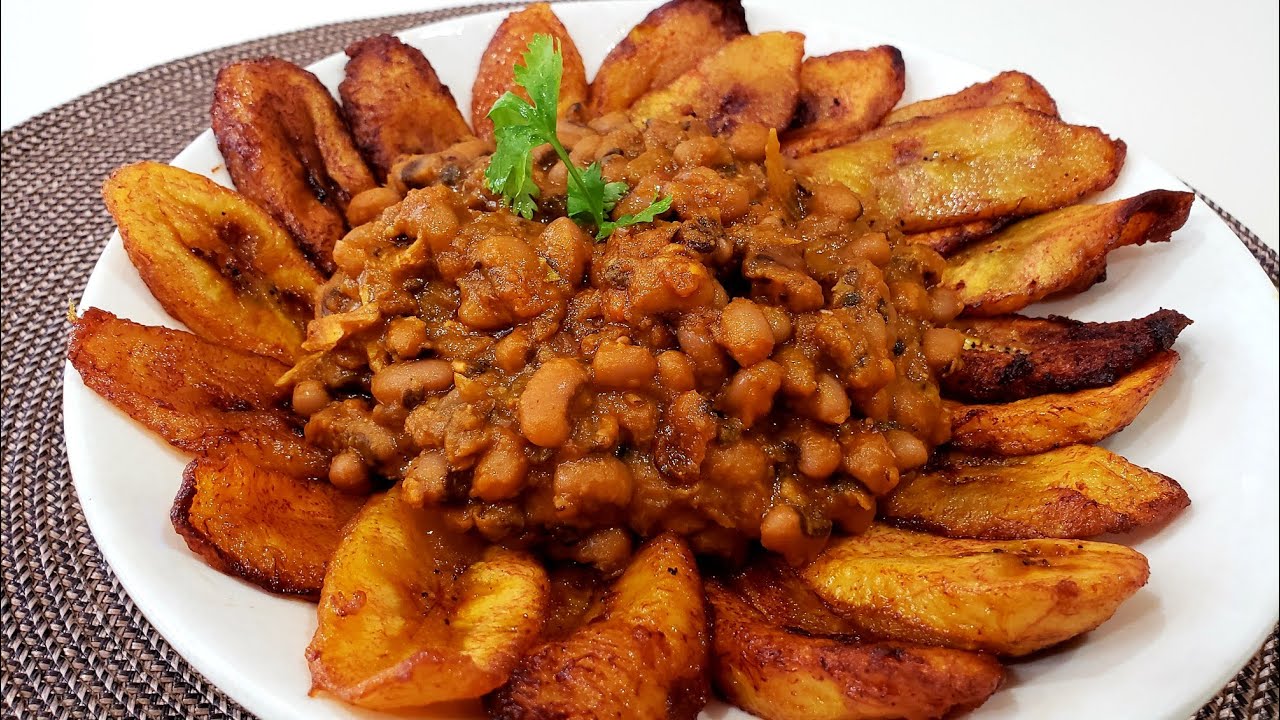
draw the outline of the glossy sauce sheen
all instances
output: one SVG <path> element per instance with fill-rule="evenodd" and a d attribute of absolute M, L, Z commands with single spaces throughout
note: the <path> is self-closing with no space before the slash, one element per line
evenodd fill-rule
<path fill-rule="evenodd" d="M 626 227 L 601 243 L 564 216 L 565 169 L 549 152 L 534 158 L 541 216 L 530 222 L 510 214 L 483 186 L 488 145 L 474 140 L 433 155 L 404 158 L 390 172 L 388 185 L 405 199 L 349 233 L 333 251 L 338 271 L 325 288 L 304 349 L 312 353 L 292 372 L 309 416 L 306 437 L 387 480 L 401 480 L 410 501 L 445 505 L 456 525 L 508 544 L 539 544 L 574 560 L 617 568 L 631 553 L 632 538 L 671 530 L 687 537 L 697 552 L 735 557 L 753 538 L 797 563 L 821 550 L 833 528 L 857 533 L 874 515 L 875 501 L 949 436 L 933 370 L 952 359 L 925 352 L 925 337 L 960 309 L 950 291 L 935 287 L 944 262 L 934 251 L 867 229 L 857 197 L 844 188 L 791 180 L 774 152 L 765 171 L 767 130 L 750 124 L 715 138 L 697 121 L 634 123 L 615 113 L 582 126 L 562 122 L 560 134 L 580 167 L 600 159 L 607 180 L 625 180 L 632 189 L 613 212 L 616 218 L 670 194 L 673 210 L 655 223 Z"/>

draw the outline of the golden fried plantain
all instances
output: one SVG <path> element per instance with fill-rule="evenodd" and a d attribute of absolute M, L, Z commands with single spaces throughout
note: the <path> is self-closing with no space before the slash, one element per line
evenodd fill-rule
<path fill-rule="evenodd" d="M 948 536 L 986 539 L 1085 538 L 1107 533 L 1120 533 L 1167 521 L 1191 503 L 1184 489 L 1173 479 L 1136 465 L 1102 448 L 1086 445 L 1073 445 L 1041 454 L 1009 458 L 988 458 L 948 454 L 925 470 L 907 476 L 881 505 L 882 516 L 899 526 Z"/>
<path fill-rule="evenodd" d="M 763 608 L 715 582 L 708 582 L 707 595 L 713 618 L 713 677 L 721 695 L 735 705 L 765 720 L 864 720 L 898 718 L 932 718 L 981 705 L 1000 685 L 1004 672 L 999 662 L 988 654 L 890 641 L 864 643 L 787 631 Z"/>
<path fill-rule="evenodd" d="M 905 235 L 904 239 L 911 242 L 925 245 L 945 256 L 974 241 L 988 236 L 1010 223 L 1010 218 L 993 219 L 973 221 L 943 228 Z"/>
<path fill-rule="evenodd" d="M 744 11 L 739 0 L 670 0 L 649 13 L 606 57 L 591 83 L 588 110 L 592 117 L 627 109 L 640 97 L 649 91 L 666 86 L 731 40 L 748 32 Z"/>
<path fill-rule="evenodd" d="M 800 87 L 795 114 L 790 127 L 782 136 L 782 152 L 791 157 L 798 157 L 849 143 L 878 124 L 901 97 L 905 88 L 905 67 L 901 54 L 895 47 L 885 45 L 865 50 L 853 50 L 805 59 L 800 68 Z"/>
<path fill-rule="evenodd" d="M 952 447 L 965 451 L 1006 456 L 1031 455 L 1072 444 L 1097 442 L 1125 428 L 1136 418 L 1158 388 L 1170 377 L 1178 360 L 1177 352 L 1170 350 L 1153 355 L 1146 363 L 1109 386 L 1067 393 L 1040 395 L 1004 404 L 961 405 L 951 403 Z"/>
<path fill-rule="evenodd" d="M 487 700 L 490 717 L 502 720 L 518 718 L 557 718 L 563 720 L 594 718 L 694 718 L 707 701 L 707 628 L 702 584 L 693 555 L 684 540 L 668 533 L 652 539 L 642 547 L 606 595 L 597 614 L 565 638 L 540 645 L 519 663 L 508 682 Z"/>
<path fill-rule="evenodd" d="M 776 625 L 784 629 L 815 635 L 853 637 L 859 632 L 857 626 L 832 612 L 815 594 L 791 566 L 778 554 L 764 554 L 754 559 L 741 569 L 722 581 L 723 585 L 742 598 Z"/>
<path fill-rule="evenodd" d="M 277 387 L 276 382 L 289 368 L 273 360 L 216 345 L 183 331 L 140 325 L 92 307 L 76 320 L 67 355 L 85 385 L 174 446 L 197 453 L 237 434 L 273 439 L 283 449 L 302 445 L 297 418 L 287 410 L 288 390 Z"/>
<path fill-rule="evenodd" d="M 959 363 L 941 378 L 943 393 L 948 397 L 966 402 L 1006 402 L 1049 393 L 1069 392 L 1112 385 L 1155 354 L 1170 349 L 1180 333 L 1193 321 L 1176 311 L 1163 309 L 1143 318 L 1116 322 L 1082 322 L 1063 317 L 1034 318 L 1012 315 L 983 318 L 960 318 L 949 325 L 964 333 L 966 341 Z"/>
<path fill-rule="evenodd" d="M 470 137 L 471 132 L 450 91 L 439 79 L 430 63 L 421 51 L 390 35 L 383 34 L 358 41 L 347 47 L 348 61 L 339 91 L 343 107 L 357 145 L 380 179 L 384 178 L 396 160 L 403 155 L 434 153 Z"/>
<path fill-rule="evenodd" d="M 399 486 L 371 499 L 349 525 L 329 564 L 320 599 L 318 628 L 306 652 L 315 690 L 326 691 L 353 705 L 384 710 L 420 707 L 445 701 L 476 698 L 501 685 L 541 632 L 548 601 L 548 578 L 540 563 L 525 554 L 496 547 L 486 549 L 478 538 L 451 531 L 436 508 L 415 508 L 403 500 Z"/>
<path fill-rule="evenodd" d="M 661 119 L 674 120 L 692 114 L 706 121 L 713 133 L 725 133 L 742 124 L 754 123 L 773 128 L 785 128 L 793 115 L 799 91 L 800 67 L 804 52 L 804 35 L 792 32 L 770 32 L 757 35 L 747 35 L 736 38 L 699 62 L 697 66 L 667 85 L 647 93 L 635 102 L 630 112 L 638 120 Z"/>
<path fill-rule="evenodd" d="M 318 598 L 328 562 L 339 544 L 344 526 L 362 506 L 366 498 L 341 492 L 325 480 L 308 479 L 295 460 L 268 452 L 239 438 L 199 456 L 187 466 L 170 514 L 172 525 L 190 549 L 218 571 L 246 580 L 272 592 Z"/>
<path fill-rule="evenodd" d="M 291 362 L 297 357 L 308 319 L 314 314 L 310 306 L 323 280 L 276 222 L 252 202 L 204 177 L 185 170 L 153 162 L 141 162 L 117 169 L 102 187 L 107 208 L 118 223 L 126 251 L 148 288 L 166 310 L 202 337 L 215 343 Z"/>
<path fill-rule="evenodd" d="M 527 93 L 515 84 L 513 67 L 523 63 L 523 57 L 535 35 L 542 34 L 551 36 L 562 55 L 562 72 L 558 110 L 558 116 L 564 118 L 574 114 L 587 99 L 588 85 L 582 59 L 571 36 L 547 3 L 538 2 L 508 15 L 497 29 L 482 57 L 472 89 L 471 126 L 476 136 L 485 140 L 493 140 L 493 123 L 487 116 L 494 103 L 507 91 L 514 92 L 527 100 Z"/>
<path fill-rule="evenodd" d="M 1194 197 L 1193 193 L 1155 190 L 1124 200 L 1098 205 L 1076 205 L 1018 222 L 978 242 L 969 245 L 949 258 L 942 283 L 956 289 L 968 314 L 989 316 L 1013 312 L 1055 293 L 1085 289 L 1103 274 L 1107 254 L 1118 247 L 1165 241 L 1186 222 Z"/>
<path fill-rule="evenodd" d="M 867 632 L 886 638 L 1015 656 L 1024 655 L 1090 631 L 1112 616 L 1119 605 L 1145 584 L 1150 573 L 1143 555 L 1125 546 L 1078 540 L 989 541 L 945 538 L 875 524 L 863 534 L 834 541 L 801 575 L 826 603 Z"/>
<path fill-rule="evenodd" d="M 931 117 L 957 110 L 1011 103 L 1017 103 L 1045 114 L 1058 117 L 1058 110 L 1056 104 L 1045 88 L 1031 76 L 1017 71 L 1006 71 L 985 82 L 975 84 L 953 94 L 908 104 L 893 111 L 884 118 L 883 124 L 888 125 L 903 122 L 920 117 Z"/>
<path fill-rule="evenodd" d="M 374 178 L 357 149 L 333 97 L 313 74 L 287 61 L 269 57 L 226 65 L 217 74 L 211 113 L 213 130 L 228 171 L 238 191 L 263 207 L 282 224 L 322 271 L 333 272 L 332 247 L 345 232 L 344 214 L 349 200 L 360 192 L 377 186 Z"/>
<path fill-rule="evenodd" d="M 851 144 L 800 158 L 793 165 L 798 174 L 820 181 L 843 184 L 860 196 L 872 222 L 914 233 L 976 221 L 1034 214 L 1071 204 L 1087 194 L 1112 185 L 1124 161 L 1125 145 L 1094 128 L 1068 125 L 1051 116 L 1014 104 L 957 111 L 880 128 Z"/>

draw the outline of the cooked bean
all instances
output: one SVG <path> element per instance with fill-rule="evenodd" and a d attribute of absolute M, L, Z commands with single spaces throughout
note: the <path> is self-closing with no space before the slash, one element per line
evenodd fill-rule
<path fill-rule="evenodd" d="M 925 443 L 910 433 L 896 429 L 891 429 L 884 432 L 884 437 L 895 459 L 898 468 L 902 471 L 914 469 L 924 465 L 929 460 L 929 450 Z"/>
<path fill-rule="evenodd" d="M 408 407 L 416 405 L 426 393 L 443 391 L 452 387 L 454 380 L 454 372 L 450 363 L 443 360 L 430 359 L 410 362 L 394 363 L 375 373 L 371 381 L 371 392 L 380 404 L 397 404 Z"/>
<path fill-rule="evenodd" d="M 722 400 L 723 407 L 731 415 L 741 420 L 744 427 L 750 428 L 771 410 L 774 398 L 782 383 L 784 370 L 779 364 L 768 360 L 764 360 L 737 372 L 725 390 Z"/>
<path fill-rule="evenodd" d="M 748 299 L 738 298 L 730 302 L 721 312 L 718 337 L 720 343 L 741 366 L 751 366 L 769 357 L 774 348 L 774 334 L 772 328 L 760 306 Z"/>
<path fill-rule="evenodd" d="M 356 451 L 348 450 L 334 456 L 330 464 L 329 477 L 331 484 L 344 492 L 352 494 L 367 494 L 371 489 L 371 482 L 368 469 L 364 462 Z"/>
<path fill-rule="evenodd" d="M 384 210 L 401 201 L 402 197 L 399 193 L 389 187 L 377 187 L 362 191 L 351 198 L 346 211 L 346 216 L 349 226 L 356 227 L 376 219 Z"/>
<path fill-rule="evenodd" d="M 631 472 L 623 462 L 611 456 L 591 456 L 559 464 L 556 468 L 553 481 L 554 507 L 559 518 L 568 521 L 593 514 L 603 509 L 625 506 L 631 499 L 633 485 Z"/>
<path fill-rule="evenodd" d="M 388 349 L 396 355 L 398 359 L 404 360 L 416 358 L 428 345 L 428 336 L 426 323 L 418 317 L 398 317 L 389 322 L 386 335 L 386 342 Z"/>
<path fill-rule="evenodd" d="M 949 328 L 930 328 L 924 332 L 922 344 L 922 348 L 926 361 L 932 369 L 939 371 L 949 367 L 960 355 L 963 349 L 964 339 L 963 333 Z"/>
<path fill-rule="evenodd" d="M 471 495 L 487 502 L 493 502 L 514 497 L 523 488 L 528 469 L 528 460 L 524 451 L 525 442 L 516 433 L 507 428 L 498 427 L 492 429 L 492 441 L 487 451 L 476 464 L 473 473 L 471 489 Z"/>
<path fill-rule="evenodd" d="M 588 373 L 577 361 L 566 358 L 555 358 L 544 363 L 533 373 L 519 399 L 518 410 L 518 419 L 522 432 L 529 441 L 541 447 L 558 447 L 568 440 L 572 427 L 568 411 L 570 403 L 580 387 L 588 380 Z"/>
<path fill-rule="evenodd" d="M 692 361 L 696 378 L 699 383 L 709 386 L 718 386 L 728 374 L 727 359 L 722 348 L 715 340 L 704 319 L 698 318 L 680 324 L 677 330 L 677 336 L 681 351 Z"/>
<path fill-rule="evenodd" d="M 444 453 L 438 450 L 425 450 L 412 460 L 406 470 L 402 485 L 404 499 L 412 506 L 438 505 L 446 499 L 449 467 Z"/>
<path fill-rule="evenodd" d="M 782 555 L 791 566 L 798 566 L 806 563 L 815 558 L 826 544 L 827 537 L 811 537 L 805 534 L 801 514 L 790 505 L 780 504 L 771 508 L 762 519 L 760 541 L 765 548 Z"/>
<path fill-rule="evenodd" d="M 801 402 L 800 407 L 810 418 L 834 425 L 839 425 L 850 417 L 850 401 L 844 386 L 835 376 L 828 373 L 822 373 L 817 376 L 814 395 Z"/>
<path fill-rule="evenodd" d="M 873 494 L 880 495 L 888 493 L 898 484 L 899 476 L 896 459 L 885 437 L 878 433 L 861 431 L 841 440 L 844 453 L 842 460 L 842 469 L 865 485 Z"/>
<path fill-rule="evenodd" d="M 742 161 L 753 162 L 759 162 L 765 158 L 765 149 L 770 129 L 758 123 L 743 123 L 734 128 L 728 136 L 727 141 L 731 150 L 736 158 Z"/>
<path fill-rule="evenodd" d="M 632 542 L 630 534 L 623 529 L 614 527 L 598 531 L 593 533 L 573 547 L 570 555 L 573 561 L 595 567 L 607 576 L 623 570 L 632 553 Z"/>
<path fill-rule="evenodd" d="M 809 189 L 811 196 L 808 202 L 809 212 L 832 215 L 842 219 L 851 220 L 856 219 L 862 214 L 862 205 L 856 194 L 844 186 L 836 184 L 814 183 Z"/>
<path fill-rule="evenodd" d="M 329 403 L 331 399 L 326 386 L 318 380 L 303 380 L 294 386 L 292 397 L 292 406 L 295 412 L 303 416 L 310 416 L 324 408 Z"/>
<path fill-rule="evenodd" d="M 798 452 L 797 469 L 806 476 L 817 479 L 826 479 L 839 468 L 841 461 L 841 449 L 839 443 L 832 437 L 813 428 L 801 429 L 796 442 Z"/>
<path fill-rule="evenodd" d="M 709 136 L 701 136 L 682 141 L 673 151 L 673 156 L 677 163 L 684 167 L 705 166 L 714 167 L 728 164 L 732 159 L 728 151 L 716 138 Z"/>
<path fill-rule="evenodd" d="M 601 387 L 623 389 L 638 389 L 646 387 L 651 383 L 658 369 L 657 362 L 647 349 L 618 342 L 607 342 L 600 346 L 592 360 L 592 368 L 596 385 Z"/>
<path fill-rule="evenodd" d="M 681 352 L 672 350 L 664 352 L 657 358 L 659 378 L 663 388 L 675 392 L 683 392 L 695 389 L 695 381 L 694 366 L 687 356 Z"/>
<path fill-rule="evenodd" d="M 793 329 L 790 315 L 782 308 L 772 305 L 761 305 L 760 307 L 771 329 L 775 345 L 783 343 L 790 339 Z"/>
<path fill-rule="evenodd" d="M 933 288 L 930 292 L 930 316 L 934 323 L 940 324 L 950 322 L 963 310 L 963 305 L 956 290 L 940 285 Z"/>

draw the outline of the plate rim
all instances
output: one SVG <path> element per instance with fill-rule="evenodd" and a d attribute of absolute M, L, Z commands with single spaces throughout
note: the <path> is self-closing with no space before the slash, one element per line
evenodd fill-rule
<path fill-rule="evenodd" d="M 150 600 L 139 601 L 138 597 L 146 597 L 146 593 L 136 593 L 132 581 L 132 573 L 127 571 L 123 576 L 117 568 L 117 563 L 99 541 L 99 533 L 95 526 L 97 521 L 90 519 L 91 514 L 97 517 L 96 513 L 91 513 L 87 506 L 93 504 L 85 502 L 79 479 L 83 472 L 77 472 L 77 467 L 83 468 L 87 459 L 81 458 L 81 452 L 89 453 L 82 448 L 74 453 L 72 438 L 80 435 L 81 429 L 74 423 L 80 414 L 72 411 L 86 396 L 96 397 L 82 385 L 78 374 L 68 362 L 64 362 L 63 385 L 63 428 L 69 465 L 78 498 L 81 504 L 94 541 L 99 547 L 105 560 L 128 594 L 130 599 L 139 609 L 145 618 L 168 643 L 198 672 L 206 678 L 211 686 L 251 711 L 250 705 L 227 689 L 222 683 L 214 682 L 205 664 L 192 660 L 193 655 L 202 656 L 201 652 L 190 650 L 187 642 L 180 633 L 171 633 L 161 629 L 168 622 L 156 623 L 155 614 L 150 607 Z M 456 20 L 469 21 L 506 12 L 510 7 L 500 3 L 441 8 L 441 10 L 471 10 L 465 14 L 443 18 L 396 31 L 397 35 L 416 31 Z M 973 63 L 909 43 L 900 43 L 900 47 L 927 52 L 967 68 L 978 68 Z M 1177 178 L 1142 152 L 1135 152 L 1130 142 L 1130 160 L 1140 158 L 1144 162 L 1172 177 Z M 645 0 L 599 0 L 589 4 L 604 4 L 653 5 Z M 1272 628 L 1264 628 L 1258 641 L 1243 659 L 1242 665 L 1247 663 L 1259 644 L 1270 634 Z M 1235 236 L 1235 231 L 1217 211 L 1211 213 L 1215 223 L 1220 223 Z M 171 162 L 173 162 L 208 133 L 207 129 L 197 135 Z M 99 273 L 105 254 L 105 248 L 104 253 L 99 255 L 89 276 L 90 280 Z M 1229 670 L 1216 687 L 1220 688 L 1240 671 L 1238 666 Z M 1214 697 L 1220 690 L 1212 690 L 1189 710 L 1194 713 L 1202 704 L 1204 700 Z M 329 61 L 342 54 L 340 50 L 307 66 L 310 70 L 315 64 Z M 873 28 L 866 28 L 865 32 L 881 36 L 891 41 L 891 33 L 883 33 Z M 553 6 L 576 5 L 585 3 L 553 3 Z M 135 425 L 135 430 L 142 434 L 147 434 L 147 430 Z M 111 242 L 118 242 L 118 232 L 113 232 Z M 1208 199 L 1196 193 L 1201 202 Z M 1257 259 L 1250 254 L 1250 260 L 1257 264 Z M 1248 254 L 1247 246 L 1240 248 Z M 84 292 L 80 303 L 84 306 Z M 1194 191 L 1179 180 L 1180 184 Z M 127 582 L 125 575 L 131 576 Z M 982 72 L 989 72 L 979 67 Z"/>

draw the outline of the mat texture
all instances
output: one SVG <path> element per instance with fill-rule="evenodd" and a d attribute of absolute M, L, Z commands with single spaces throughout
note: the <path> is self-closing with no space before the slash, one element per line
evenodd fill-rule
<path fill-rule="evenodd" d="M 0 620 L 3 624 L 0 714 L 5 718 L 248 718 L 252 716 L 205 680 L 159 636 L 132 603 L 102 559 L 86 525 L 68 474 L 62 430 L 62 371 L 67 333 L 65 314 L 68 303 L 79 296 L 114 225 L 99 199 L 100 182 L 118 165 L 145 159 L 168 161 L 206 127 L 215 71 L 232 60 L 271 54 L 306 65 L 369 35 L 512 5 L 493 4 L 329 25 L 220 49 L 147 70 L 104 87 L 3 133 L 2 216 L 2 399 L 3 473 L 0 485 L 3 594 L 0 598 Z M 1255 658 L 1195 718 L 1277 718 L 1277 637 L 1274 632 Z M 1232 227 L 1276 284 L 1278 257 L 1249 230 L 1202 196 Z"/>

